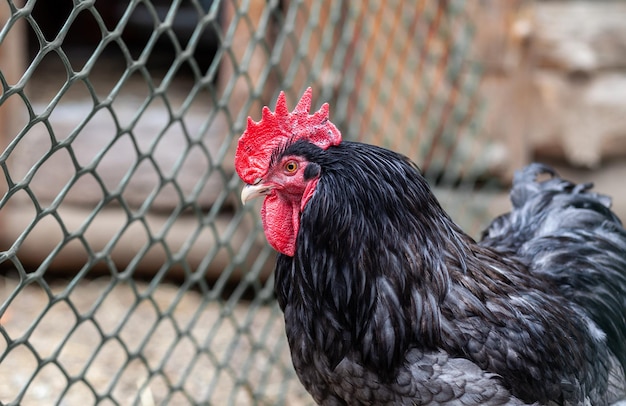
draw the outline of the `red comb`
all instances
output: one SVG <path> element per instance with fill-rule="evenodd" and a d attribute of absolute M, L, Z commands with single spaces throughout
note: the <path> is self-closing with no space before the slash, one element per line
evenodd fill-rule
<path fill-rule="evenodd" d="M 329 107 L 327 103 L 323 104 L 318 111 L 310 116 L 312 90 L 309 86 L 291 114 L 288 110 L 284 92 L 280 92 L 276 104 L 275 112 L 271 112 L 266 105 L 262 110 L 262 118 L 258 123 L 248 117 L 247 128 L 239 139 L 235 159 L 235 168 L 241 179 L 248 184 L 252 184 L 257 180 L 264 177 L 268 170 L 271 154 L 278 148 L 289 142 L 304 139 L 324 149 L 341 142 L 341 133 L 329 119 Z"/>

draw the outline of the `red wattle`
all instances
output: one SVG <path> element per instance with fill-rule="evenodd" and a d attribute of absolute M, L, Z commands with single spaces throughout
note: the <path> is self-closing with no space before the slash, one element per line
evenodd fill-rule
<path fill-rule="evenodd" d="M 295 254 L 297 236 L 300 225 L 300 216 L 306 205 L 314 193 L 318 180 L 317 178 L 308 182 L 301 199 L 288 199 L 284 198 L 277 192 L 272 193 L 265 198 L 261 211 L 262 220 L 266 237 L 271 246 L 280 253 L 293 257 Z"/>
<path fill-rule="evenodd" d="M 261 210 L 261 215 L 266 237 L 270 245 L 279 252 L 289 256 L 294 256 L 295 252 L 295 243 L 300 221 L 300 209 L 298 205 L 282 199 L 275 194 L 271 194 L 266 197 Z"/>

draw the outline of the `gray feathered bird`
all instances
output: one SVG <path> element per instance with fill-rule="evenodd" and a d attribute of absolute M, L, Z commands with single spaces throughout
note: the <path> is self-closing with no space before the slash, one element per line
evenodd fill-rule
<path fill-rule="evenodd" d="M 484 405 L 555 404 L 564 405 L 609 405 L 626 397 L 626 231 L 611 210 L 609 198 L 590 192 L 590 185 L 576 185 L 557 177 L 549 167 L 533 164 L 516 175 L 511 195 L 513 211 L 494 220 L 478 243 L 461 231 L 443 210 L 415 165 L 399 154 L 374 146 L 341 140 L 340 133 L 328 119 L 328 105 L 310 116 L 310 88 L 291 114 L 281 93 L 274 113 L 265 108 L 260 123 L 249 120 L 247 129 L 240 139 L 235 164 L 240 177 L 248 184 L 242 192 L 242 200 L 264 195 L 262 216 L 267 239 L 279 253 L 276 270 L 276 295 L 283 310 L 293 363 L 302 383 L 318 403 L 325 405 L 441 404 Z M 539 174 L 548 174 L 553 177 L 539 183 Z"/>

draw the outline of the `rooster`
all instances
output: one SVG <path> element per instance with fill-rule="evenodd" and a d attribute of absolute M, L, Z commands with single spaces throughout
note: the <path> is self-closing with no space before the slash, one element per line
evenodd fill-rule
<path fill-rule="evenodd" d="M 590 192 L 590 185 L 577 185 L 558 178 L 550 168 L 534 163 L 516 175 L 511 193 L 513 211 L 494 220 L 478 243 L 462 231 L 442 209 L 416 165 L 400 154 L 375 146 L 342 140 L 339 130 L 330 122 L 328 103 L 310 115 L 311 91 L 309 87 L 293 111 L 289 113 L 284 92 L 279 95 L 274 113 L 265 106 L 260 122 L 250 119 L 238 143 L 234 165 L 243 182 L 242 201 L 264 196 L 261 216 L 267 240 L 279 252 L 275 273 L 275 292 L 284 316 L 293 365 L 300 380 L 319 405 L 510 405 L 533 404 L 564 405 L 608 405 L 626 399 L 626 233 L 619 219 L 611 212 L 609 198 Z M 552 176 L 539 183 L 539 175 Z"/>

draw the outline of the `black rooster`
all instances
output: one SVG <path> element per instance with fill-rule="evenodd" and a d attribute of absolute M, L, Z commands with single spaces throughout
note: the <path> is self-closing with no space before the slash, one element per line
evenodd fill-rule
<path fill-rule="evenodd" d="M 479 244 L 462 232 L 443 210 L 415 165 L 402 155 L 372 145 L 341 141 L 341 134 L 328 119 L 328 105 L 309 116 L 311 92 L 309 88 L 292 113 L 287 112 L 284 94 L 279 97 L 275 114 L 265 108 L 260 123 L 250 120 L 237 149 L 236 169 L 247 184 L 242 193 L 243 201 L 264 194 L 262 216 L 267 239 L 279 252 L 276 271 L 276 295 L 285 314 L 286 330 L 294 365 L 301 381 L 317 402 L 324 405 L 443 404 L 482 405 L 554 404 L 567 405 L 607 405 L 626 398 L 626 232 L 609 207 L 609 199 L 588 191 L 589 185 L 575 185 L 556 177 L 537 183 L 538 174 L 555 174 L 545 166 L 531 165 L 516 176 L 511 194 L 513 211 L 494 220 Z"/>

